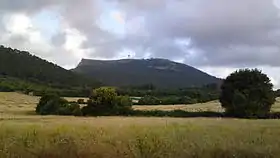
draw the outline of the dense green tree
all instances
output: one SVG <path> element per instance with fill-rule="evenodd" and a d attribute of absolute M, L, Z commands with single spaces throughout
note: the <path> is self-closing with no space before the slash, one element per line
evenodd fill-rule
<path fill-rule="evenodd" d="M 221 92 L 220 101 L 223 108 L 225 108 L 227 114 L 232 116 L 243 117 L 265 117 L 270 111 L 272 105 L 275 101 L 275 95 L 273 90 L 273 86 L 270 81 L 266 74 L 264 74 L 260 71 L 256 69 L 242 69 L 237 71 L 236 71 L 227 77 L 221 87 Z"/>

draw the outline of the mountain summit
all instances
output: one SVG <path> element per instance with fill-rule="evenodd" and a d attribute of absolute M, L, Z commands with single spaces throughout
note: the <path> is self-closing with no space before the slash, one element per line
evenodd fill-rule
<path fill-rule="evenodd" d="M 219 83 L 220 79 L 210 75 L 195 68 L 184 64 L 171 61 L 166 59 L 161 59 L 158 58 L 154 59 L 132 59 L 110 60 L 98 60 L 82 59 L 78 65 L 73 71 L 87 75 L 92 76 L 102 82 L 106 85 L 113 86 L 136 86 L 148 84 L 152 84 L 157 87 L 164 88 L 177 88 L 197 86 L 201 86 L 207 84 L 215 83 Z"/>

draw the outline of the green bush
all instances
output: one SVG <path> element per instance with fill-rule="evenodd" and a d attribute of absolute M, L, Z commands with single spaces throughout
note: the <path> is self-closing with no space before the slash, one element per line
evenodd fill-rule
<path fill-rule="evenodd" d="M 42 96 L 36 108 L 36 113 L 42 115 L 73 115 L 78 116 L 82 115 L 82 113 L 79 104 L 75 103 L 70 103 L 66 100 L 62 98 L 61 99 L 58 95 L 52 94 L 47 94 L 43 96 Z"/>
<path fill-rule="evenodd" d="M 93 92 L 91 97 L 89 98 L 91 99 L 97 102 L 95 103 L 98 104 L 100 106 L 104 106 L 104 108 L 109 108 L 109 106 L 112 106 L 114 101 L 117 96 L 116 90 L 114 88 L 108 87 L 100 87 L 102 88 L 95 89 Z"/>
<path fill-rule="evenodd" d="M 141 98 L 138 103 L 135 103 L 135 105 L 167 105 L 186 104 L 190 104 L 203 103 L 211 101 L 216 100 L 219 98 L 219 92 L 209 91 L 208 89 L 202 90 L 195 89 L 191 90 L 184 90 L 180 91 L 179 95 L 173 94 L 175 95 L 167 95 L 156 97 L 158 96 L 152 95 L 147 95 Z"/>
<path fill-rule="evenodd" d="M 139 100 L 138 104 L 141 105 L 160 105 L 161 104 L 161 100 L 159 98 L 152 96 L 150 96 L 148 95 L 143 97 Z"/>
<path fill-rule="evenodd" d="M 82 113 L 85 115 L 92 115 L 96 116 L 97 115 L 119 115 L 124 114 L 131 110 L 132 105 L 132 101 L 129 97 L 123 96 L 117 96 L 117 94 L 114 88 L 108 87 L 102 87 L 94 90 L 92 95 L 88 101 L 86 106 L 82 108 Z"/>
<path fill-rule="evenodd" d="M 245 69 L 243 70 L 236 71 L 227 77 L 224 81 L 221 87 L 221 91 L 220 100 L 222 107 L 225 108 L 227 115 L 238 117 L 246 117 L 250 118 L 259 117 L 266 117 L 270 111 L 272 105 L 275 101 L 275 95 L 273 90 L 273 86 L 270 81 L 268 77 L 260 71 L 256 69 L 251 70 L 249 69 Z"/>
<path fill-rule="evenodd" d="M 60 107 L 58 110 L 58 114 L 61 115 L 70 115 L 68 116 L 72 115 L 77 116 L 81 116 L 82 114 L 80 107 L 80 105 L 76 103 L 72 103 L 68 104 L 64 104 L 66 105 Z"/>
<path fill-rule="evenodd" d="M 63 106 L 65 106 L 68 102 L 64 99 L 60 98 L 58 95 L 52 94 L 47 94 L 43 96 L 42 96 L 36 108 L 36 113 L 41 114 L 41 115 L 58 114 L 58 109 Z"/>
<path fill-rule="evenodd" d="M 133 106 L 131 98 L 127 96 L 118 96 L 115 98 L 114 105 L 114 110 L 113 108 L 114 113 L 118 114 L 119 115 L 125 114 L 129 112 L 131 109 L 132 111 L 132 104 Z"/>

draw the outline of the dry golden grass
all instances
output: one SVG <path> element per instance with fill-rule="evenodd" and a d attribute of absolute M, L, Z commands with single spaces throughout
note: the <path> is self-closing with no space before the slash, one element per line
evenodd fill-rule
<path fill-rule="evenodd" d="M 71 102 L 72 101 L 77 101 L 78 99 L 82 99 L 86 102 L 89 98 L 79 97 L 65 97 L 65 99 Z"/>
<path fill-rule="evenodd" d="M 134 109 L 141 110 L 162 110 L 166 111 L 177 110 L 183 110 L 192 112 L 203 111 L 207 111 L 222 112 L 225 110 L 223 109 L 218 101 L 210 101 L 212 102 L 198 104 L 186 105 L 163 105 L 145 106 L 134 106 Z M 275 111 L 280 112 L 280 97 L 279 99 L 278 97 L 276 102 L 272 107 L 272 111 L 277 112 Z"/>
<path fill-rule="evenodd" d="M 9 115 L 14 114 L 19 115 L 34 114 L 34 110 L 40 98 L 35 96 L 31 96 L 13 92 L 0 92 L 0 115 Z M 79 99 L 84 99 L 85 101 L 89 99 L 85 98 L 71 97 L 65 97 L 66 100 L 71 101 L 76 101 Z"/>
<path fill-rule="evenodd" d="M 33 158 L 37 157 L 46 158 L 55 158 L 66 157 L 93 158 L 97 157 L 106 158 L 121 158 L 126 157 L 141 158 L 143 157 L 154 158 L 177 158 L 200 157 L 204 158 L 267 157 L 280 157 L 280 140 L 276 138 L 280 135 L 280 124 L 279 120 L 247 120 L 243 119 L 177 118 L 117 117 L 89 117 L 39 116 L 34 114 L 34 109 L 39 98 L 15 93 L 0 93 L 0 158 L 9 157 L 14 157 Z M 221 110 L 217 101 L 204 104 L 169 106 L 137 106 L 134 108 L 146 110 L 150 109 L 169 110 L 180 109 L 193 111 L 202 110 Z M 280 111 L 280 102 L 279 98 L 277 102 L 273 107 L 273 111 Z"/>
<path fill-rule="evenodd" d="M 211 102 L 199 104 L 185 105 L 161 105 L 143 106 L 134 106 L 134 109 L 139 110 L 161 110 L 165 111 L 178 110 L 183 110 L 192 112 L 199 111 L 215 111 L 219 112 L 223 111 L 223 110 L 220 105 L 221 104 L 217 101 L 213 101 Z"/>
<path fill-rule="evenodd" d="M 203 119 L 185 119 L 155 118 L 126 118 L 116 117 L 86 118 L 60 117 L 50 119 L 48 117 L 39 120 L 31 119 L 5 120 L 0 122 L 0 157 L 23 157 L 30 158 L 41 157 L 45 158 L 52 157 L 66 157 L 70 158 L 75 157 L 97 157 L 112 158 L 133 157 L 140 158 L 145 157 L 158 158 L 162 157 L 171 158 L 175 157 L 180 158 L 196 157 L 209 158 L 240 157 L 276 157 L 280 155 L 279 149 L 280 145 L 280 140 L 276 139 L 280 132 L 280 126 L 277 120 L 265 120 Z"/>

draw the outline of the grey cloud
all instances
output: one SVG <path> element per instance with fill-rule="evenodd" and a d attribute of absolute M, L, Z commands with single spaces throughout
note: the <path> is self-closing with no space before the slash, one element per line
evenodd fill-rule
<path fill-rule="evenodd" d="M 4 33 L 5 31 L 6 33 L 6 29 L 3 22 L 1 20 L 1 14 L 0 16 L 0 34 L 3 35 Z M 1 38 L 0 37 L 0 39 L 1 39 Z"/>
<path fill-rule="evenodd" d="M 148 27 L 147 28 L 151 36 L 155 36 L 160 40 L 163 38 L 190 37 L 192 41 L 191 48 L 200 50 L 200 55 L 195 60 L 189 61 L 194 65 L 219 65 L 223 66 L 242 65 L 248 65 L 252 66 L 263 65 L 280 66 L 280 62 L 277 60 L 280 55 L 279 47 L 280 35 L 279 36 L 280 26 L 279 9 L 274 6 L 272 0 L 268 1 L 258 0 L 233 1 L 229 0 L 215 0 L 211 1 L 202 0 L 174 2 L 169 1 L 164 5 L 160 11 L 157 12 L 146 10 L 151 13 L 146 18 Z M 175 54 L 170 53 L 170 57 Z M 202 58 L 205 60 L 200 60 Z"/>
<path fill-rule="evenodd" d="M 26 36 L 22 35 L 11 35 L 9 38 L 8 44 L 9 43 L 11 43 L 13 46 L 19 48 L 17 47 L 21 47 L 23 49 L 27 49 L 21 46 L 26 46 L 29 42 L 29 40 Z"/>
<path fill-rule="evenodd" d="M 96 55 L 105 57 L 116 56 L 121 49 L 125 48 L 134 49 L 137 56 L 143 56 L 147 51 L 150 52 L 152 57 L 162 57 L 172 59 L 177 59 L 182 58 L 186 63 L 198 66 L 257 66 L 261 65 L 280 66 L 280 62 L 278 62 L 280 55 L 279 43 L 280 39 L 280 25 L 279 10 L 274 4 L 272 0 L 239 0 L 235 1 L 229 0 L 214 0 L 210 1 L 202 0 L 169 0 L 161 1 L 157 0 L 153 1 L 145 0 L 140 1 L 132 0 L 118 1 L 119 7 L 126 12 L 129 21 L 141 16 L 145 18 L 144 31 L 128 34 L 123 38 L 118 38 L 106 32 L 102 34 L 97 34 L 99 41 L 96 37 L 88 39 L 88 47 L 96 48 L 92 56 Z M 189 46 L 184 49 L 179 48 L 173 41 L 178 38 L 190 38 L 191 42 Z M 95 36 L 89 31 L 83 31 L 86 33 Z M 197 53 L 189 53 L 194 50 Z M 145 34 L 145 36 L 140 35 Z"/>
<path fill-rule="evenodd" d="M 65 43 L 66 39 L 66 35 L 63 31 L 63 33 L 61 32 L 59 33 L 58 33 L 51 38 L 52 44 L 57 47 L 63 45 Z"/>
<path fill-rule="evenodd" d="M 182 59 L 189 64 L 199 66 L 252 66 L 267 65 L 276 67 L 280 66 L 280 62 L 278 62 L 280 55 L 279 43 L 280 39 L 280 15 L 279 9 L 274 5 L 273 0 L 186 0 L 112 0 L 105 1 L 97 0 L 86 0 L 82 1 L 72 0 L 16 0 L 12 1 L 8 0 L 2 0 L 0 3 L 0 10 L 13 12 L 20 11 L 30 14 L 48 8 L 56 8 L 61 14 L 62 20 L 71 27 L 80 31 L 87 39 L 82 48 L 91 50 L 90 57 L 98 57 L 109 58 L 117 56 L 120 50 L 127 49 L 132 50 L 137 57 L 141 57 L 148 52 L 154 57 L 162 57 L 172 59 Z M 104 30 L 97 25 L 97 20 L 103 11 L 100 8 L 101 3 L 114 3 L 118 8 L 126 13 L 126 20 L 131 22 L 140 17 L 144 18 L 144 22 L 133 24 L 141 29 L 138 31 L 132 24 L 125 37 L 119 37 L 114 34 Z M 190 38 L 191 42 L 188 46 L 183 48 L 173 42 L 178 38 Z M 58 34 L 53 37 L 54 46 L 58 47 L 63 44 L 64 34 Z"/>
<path fill-rule="evenodd" d="M 60 14 L 60 22 L 69 26 L 70 28 L 75 29 L 87 37 L 89 43 L 94 43 L 104 36 L 109 36 L 109 34 L 102 30 L 95 24 L 95 20 L 97 19 L 101 12 L 99 9 L 97 0 L 84 0 L 82 1 L 72 0 L 14 0 L 0 0 L 0 16 L 3 14 L 7 15 L 15 13 L 20 13 L 24 14 L 28 16 L 32 16 L 44 10 L 53 10 Z M 65 41 L 66 36 L 64 28 L 60 28 L 63 29 L 51 38 L 50 43 L 46 42 L 48 49 L 45 48 L 37 49 L 37 46 L 29 42 L 27 36 L 25 39 L 17 37 L 10 37 L 9 39 L 1 40 L 1 42 L 9 46 L 15 47 L 21 49 L 29 48 L 30 51 L 34 51 L 38 56 L 54 61 L 60 65 L 72 65 L 77 64 L 77 56 L 75 57 L 75 55 L 63 49 L 63 45 Z M 4 30 L 6 28 L 0 28 L 0 32 L 4 32 L 2 34 L 9 33 Z M 93 44 L 89 47 L 92 48 Z M 76 61 L 74 63 L 74 58 Z"/>
<path fill-rule="evenodd" d="M 0 11 L 8 13 L 11 12 L 16 12 L 31 13 L 35 13 L 40 10 L 48 7 L 52 5 L 57 1 L 54 0 L 1 0 L 0 3 Z"/>

